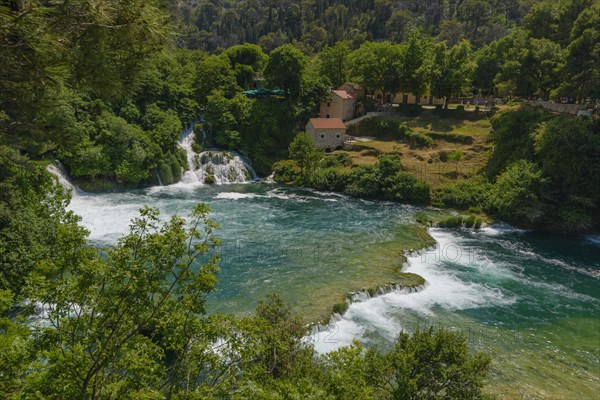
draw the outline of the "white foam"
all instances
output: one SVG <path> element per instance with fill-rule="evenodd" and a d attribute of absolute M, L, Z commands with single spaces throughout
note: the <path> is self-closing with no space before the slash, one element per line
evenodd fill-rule
<path fill-rule="evenodd" d="M 221 192 L 221 193 L 216 194 L 215 199 L 223 199 L 236 200 L 240 199 L 253 198 L 257 197 L 257 195 L 250 193 L 227 192 Z"/>
<path fill-rule="evenodd" d="M 493 305 L 508 305 L 514 303 L 516 299 L 506 295 L 497 289 L 486 285 L 462 280 L 449 268 L 449 261 L 464 264 L 472 263 L 467 253 L 459 253 L 459 239 L 444 231 L 432 229 L 430 233 L 437 242 L 436 249 L 431 249 L 421 254 L 413 255 L 408 258 L 408 267 L 405 271 L 420 274 L 429 284 L 417 293 L 408 293 L 404 291 L 396 291 L 350 305 L 346 313 L 320 336 L 330 339 L 315 343 L 316 350 L 321 353 L 328 352 L 349 344 L 355 339 L 364 337 L 365 332 L 375 330 L 392 341 L 402 328 L 394 318 L 406 311 L 429 317 L 434 316 L 438 309 L 453 311 L 485 307 Z"/>
<path fill-rule="evenodd" d="M 528 231 L 526 230 L 517 228 L 503 222 L 501 223 L 485 226 L 478 230 L 478 232 L 493 236 L 514 233 L 523 233 Z"/>

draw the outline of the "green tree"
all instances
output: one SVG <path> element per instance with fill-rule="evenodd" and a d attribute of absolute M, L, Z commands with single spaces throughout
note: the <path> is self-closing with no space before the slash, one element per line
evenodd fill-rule
<path fill-rule="evenodd" d="M 597 67 L 600 63 L 600 18 L 600 4 L 596 1 L 591 7 L 584 10 L 579 16 L 572 27 L 570 34 L 570 42 L 566 49 L 565 61 L 561 69 L 562 81 L 555 94 L 578 98 L 580 102 L 589 97 L 592 101 L 600 98 L 600 73 Z"/>
<path fill-rule="evenodd" d="M 540 222 L 544 216 L 544 211 L 541 200 L 541 196 L 544 190 L 545 182 L 540 169 L 532 162 L 525 160 L 520 160 L 511 164 L 499 175 L 491 189 L 489 197 L 488 209 L 494 213 L 499 217 L 509 222 L 518 224 L 520 226 L 534 226 Z"/>
<path fill-rule="evenodd" d="M 221 91 L 228 97 L 232 97 L 238 88 L 234 72 L 228 58 L 224 56 L 210 56 L 204 60 L 198 65 L 196 87 L 196 96 L 200 105 L 206 105 L 207 99 L 212 92 L 217 90 Z"/>
<path fill-rule="evenodd" d="M 331 47 L 326 47 L 322 49 L 318 56 L 319 62 L 319 71 L 321 75 L 326 77 L 332 86 L 336 88 L 340 86 L 348 80 L 348 69 L 349 71 L 348 57 L 350 53 L 350 47 L 344 42 L 338 42 Z"/>
<path fill-rule="evenodd" d="M 264 71 L 265 77 L 269 85 L 285 90 L 289 97 L 293 99 L 298 98 L 301 92 L 302 77 L 307 63 L 306 57 L 297 48 L 290 44 L 286 44 L 277 48 L 270 53 L 269 60 Z"/>
<path fill-rule="evenodd" d="M 399 45 L 395 45 L 389 42 L 366 42 L 358 49 L 351 53 L 349 60 L 351 65 L 351 76 L 353 80 L 362 85 L 365 90 L 370 92 L 381 91 L 384 100 L 387 94 L 394 94 L 398 92 L 400 88 L 400 79 L 403 50 Z"/>
<path fill-rule="evenodd" d="M 321 158 L 321 153 L 317 148 L 314 140 L 308 133 L 299 133 L 294 138 L 290 144 L 289 149 L 289 157 L 297 162 L 303 175 L 313 169 L 316 163 Z"/>
<path fill-rule="evenodd" d="M 448 107 L 449 97 L 463 93 L 470 87 L 472 75 L 475 68 L 470 45 L 467 41 L 462 41 L 448 49 L 444 42 L 439 43 L 434 50 L 434 57 L 432 67 L 431 93 L 436 97 L 441 98 L 445 98 L 445 107 Z"/>
<path fill-rule="evenodd" d="M 212 250 L 219 242 L 212 234 L 217 225 L 207 217 L 209 210 L 206 205 L 198 205 L 191 216 L 191 226 L 187 229 L 183 218 L 174 217 L 162 227 L 158 226 L 159 216 L 158 211 L 148 208 L 141 209 L 141 217 L 133 221 L 129 234 L 121 239 L 115 247 L 108 249 L 105 257 L 98 256 L 93 249 L 83 247 L 59 253 L 61 258 L 46 261 L 31 278 L 26 294 L 31 301 L 52 305 L 40 323 L 34 325 L 36 345 L 42 350 L 37 355 L 39 362 L 35 361 L 23 393 L 37 393 L 42 396 L 90 398 L 156 398 L 161 392 L 174 394 L 185 389 L 184 380 L 201 366 L 187 365 L 199 345 L 205 347 L 207 338 L 198 334 L 203 321 L 197 317 L 205 312 L 205 296 L 216 285 L 217 259 Z M 164 361 L 167 354 L 177 355 L 169 364 L 169 375 Z M 198 265 L 199 258 L 205 256 L 205 264 Z"/>
<path fill-rule="evenodd" d="M 431 49 L 432 45 L 431 41 L 417 33 L 413 33 L 409 39 L 402 57 L 402 65 L 400 75 L 400 87 L 403 92 L 408 93 L 412 93 L 416 96 L 421 96 L 425 94 L 428 88 L 429 81 L 432 64 L 432 58 Z"/>
<path fill-rule="evenodd" d="M 483 382 L 490 365 L 490 358 L 483 353 L 469 354 L 466 339 L 462 334 L 445 330 L 434 331 L 432 327 L 428 330 L 417 330 L 414 334 L 400 333 L 393 350 L 387 354 L 381 355 L 375 350 L 369 350 L 365 356 L 369 377 L 377 391 L 376 398 L 393 399 L 438 398 L 445 397 L 450 398 L 473 399 L 481 398 Z"/>
<path fill-rule="evenodd" d="M 600 126 L 590 118 L 585 117 L 575 118 L 568 116 L 559 116 L 541 124 L 533 134 L 535 155 L 540 161 L 544 175 L 550 178 L 554 186 L 564 194 L 578 195 L 596 199 L 600 199 Z"/>

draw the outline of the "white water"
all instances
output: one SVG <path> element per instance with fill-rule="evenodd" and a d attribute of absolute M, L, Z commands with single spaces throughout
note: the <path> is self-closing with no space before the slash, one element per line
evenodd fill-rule
<path fill-rule="evenodd" d="M 399 312 L 406 311 L 426 317 L 435 317 L 437 310 L 455 311 L 471 309 L 494 305 L 511 305 L 517 300 L 485 284 L 466 281 L 459 278 L 450 270 L 442 266 L 442 262 L 458 262 L 462 264 L 471 264 L 476 268 L 499 278 L 511 276 L 512 272 L 497 265 L 492 265 L 484 259 L 477 257 L 462 246 L 455 244 L 453 236 L 446 232 L 433 229 L 429 232 L 438 244 L 433 248 L 408 257 L 408 267 L 403 271 L 414 273 L 423 277 L 427 283 L 421 290 L 411 293 L 405 290 L 397 290 L 351 304 L 345 314 L 325 329 L 318 332 L 318 337 L 313 338 L 315 349 L 320 353 L 326 353 L 351 344 L 354 339 L 369 342 L 368 338 L 373 331 L 392 342 L 401 330 L 411 330 L 402 326 L 398 318 Z"/>
<path fill-rule="evenodd" d="M 56 178 L 57 182 L 63 187 L 65 191 L 71 190 L 71 196 L 76 197 L 86 193 L 76 185 L 73 185 L 70 181 L 68 175 L 64 166 L 57 160 L 55 164 L 51 164 L 46 167 L 47 171 Z"/>
<path fill-rule="evenodd" d="M 188 185 L 202 185 L 212 178 L 216 184 L 237 183 L 245 183 L 256 179 L 256 175 L 252 167 L 248 164 L 238 155 L 232 152 L 222 151 L 204 151 L 198 154 L 193 151 L 192 146 L 195 139 L 195 135 L 192 129 L 188 129 L 181 135 L 180 145 L 185 151 L 187 155 L 188 169 L 182 177 L 181 182 Z"/>

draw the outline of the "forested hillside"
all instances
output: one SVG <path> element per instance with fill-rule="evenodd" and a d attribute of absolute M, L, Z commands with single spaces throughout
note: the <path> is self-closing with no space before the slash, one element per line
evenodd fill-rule
<path fill-rule="evenodd" d="M 258 43 L 268 50 L 287 42 L 298 42 L 304 49 L 316 52 L 339 41 L 351 41 L 355 47 L 368 40 L 387 40 L 399 42 L 407 39 L 410 32 L 417 28 L 430 35 L 454 44 L 465 38 L 479 46 L 505 36 L 511 28 L 548 17 L 549 6 L 539 6 L 540 0 L 491 0 L 430 0 L 426 1 L 408 0 L 299 0 L 268 1 L 181 0 L 169 2 L 181 33 L 178 42 L 181 46 L 211 50 L 246 42 Z M 533 10 L 533 14 L 525 19 L 525 15 Z M 562 23 L 569 23 L 567 18 Z"/>

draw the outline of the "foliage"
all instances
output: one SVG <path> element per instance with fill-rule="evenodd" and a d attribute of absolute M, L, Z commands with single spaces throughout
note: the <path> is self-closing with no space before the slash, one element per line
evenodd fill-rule
<path fill-rule="evenodd" d="M 265 78 L 272 87 L 282 89 L 293 99 L 298 98 L 301 92 L 302 75 L 306 67 L 306 59 L 302 52 L 293 46 L 288 44 L 277 48 L 270 53 L 269 60 L 264 71 Z"/>
<path fill-rule="evenodd" d="M 322 153 L 317 149 L 313 138 L 308 133 L 299 133 L 293 139 L 289 147 L 289 154 L 290 158 L 296 161 L 301 170 L 301 173 L 304 174 L 314 169 L 316 162 L 322 157 Z"/>
<path fill-rule="evenodd" d="M 501 218 L 509 222 L 515 223 L 521 226 L 534 226 L 540 221 L 543 216 L 543 210 L 540 197 L 545 183 L 540 170 L 535 164 L 525 160 L 521 160 L 509 165 L 498 177 L 490 192 L 488 207 Z"/>
<path fill-rule="evenodd" d="M 448 49 L 445 42 L 438 43 L 434 50 L 434 56 L 431 83 L 431 93 L 436 97 L 440 98 L 460 95 L 468 86 L 475 68 L 475 64 L 472 59 L 471 46 L 468 41 L 462 41 Z M 446 99 L 446 108 L 449 103 Z"/>
<path fill-rule="evenodd" d="M 488 194 L 491 188 L 491 184 L 482 176 L 477 176 L 467 180 L 463 180 L 453 183 L 443 185 L 435 189 L 432 194 L 432 205 L 439 207 L 448 207 L 466 210 L 466 209 L 473 208 L 481 210 L 485 208 L 487 204 Z"/>

